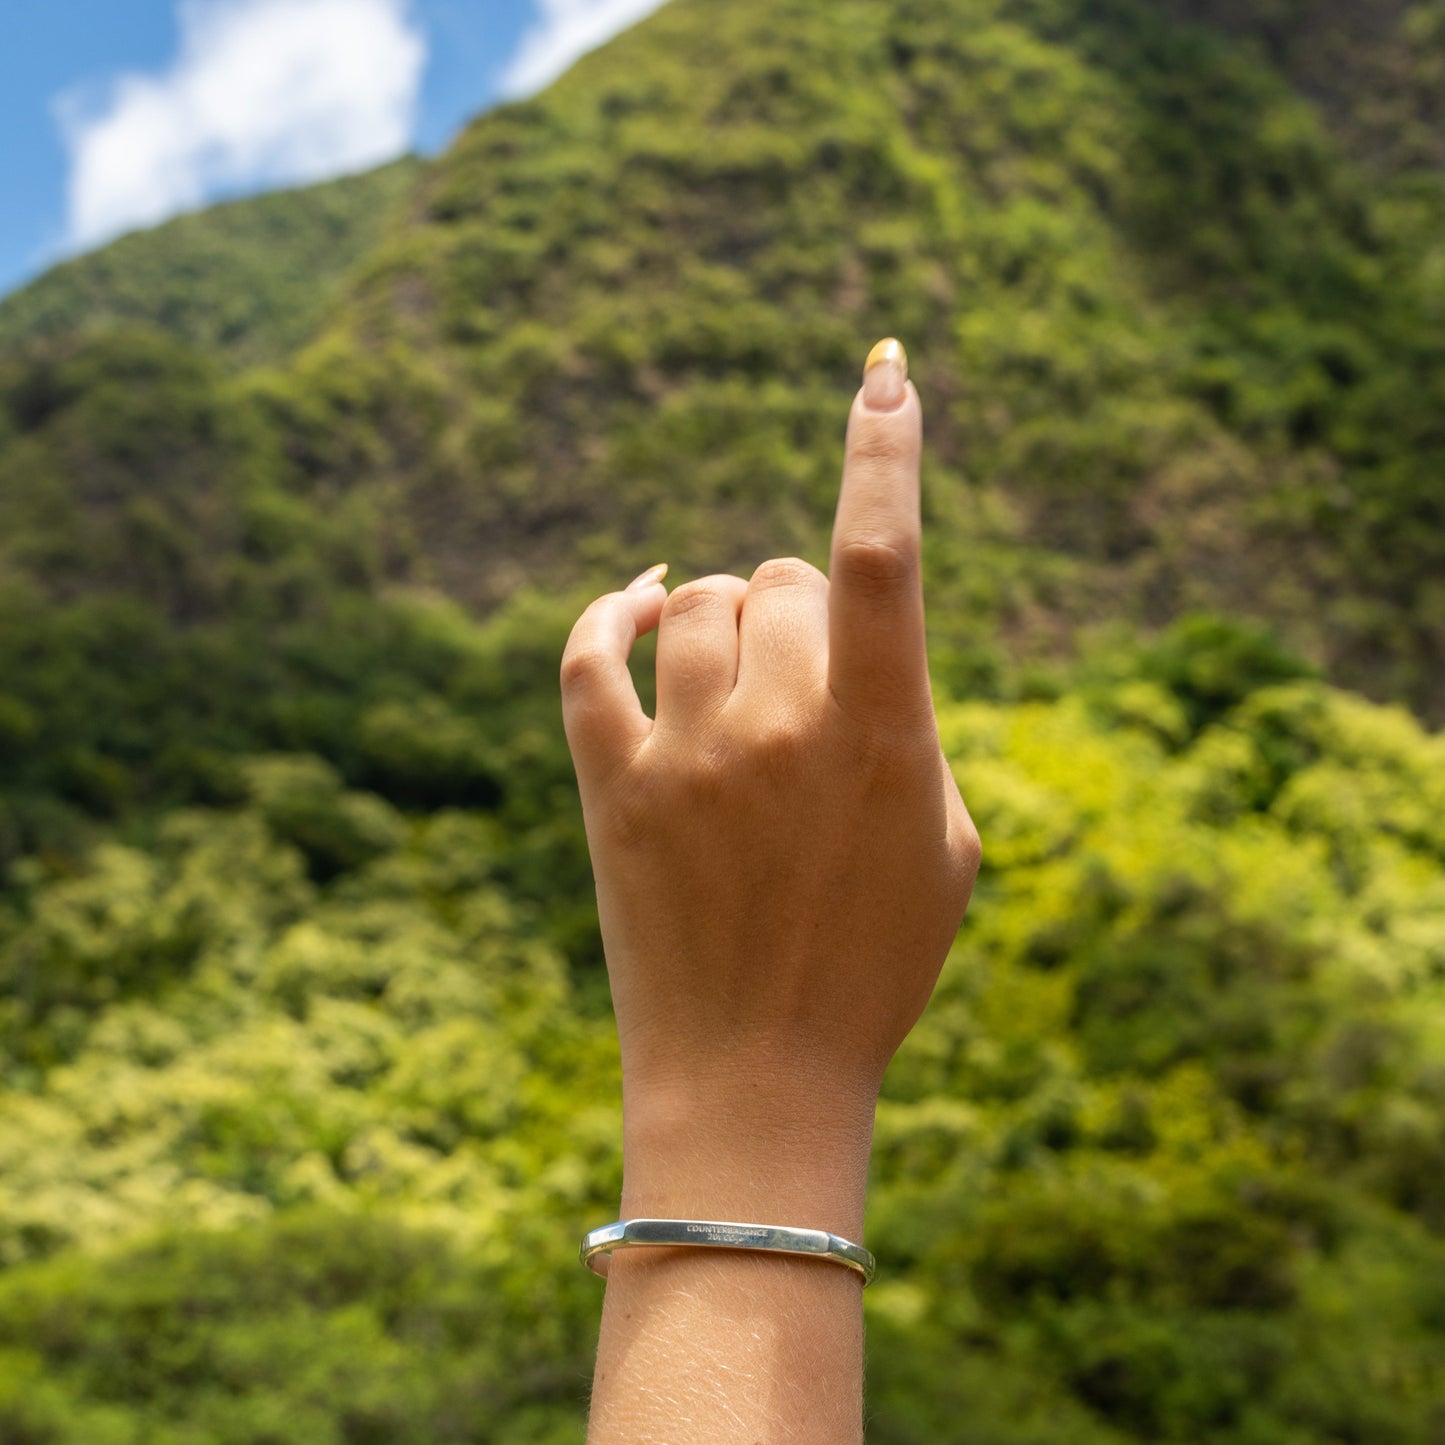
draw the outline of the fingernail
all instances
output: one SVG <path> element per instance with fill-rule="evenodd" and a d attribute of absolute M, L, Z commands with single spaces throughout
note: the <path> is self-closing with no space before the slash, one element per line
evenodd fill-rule
<path fill-rule="evenodd" d="M 662 581 L 668 570 L 668 564 L 664 562 L 657 564 L 643 572 L 629 584 L 627 590 L 640 590 Z"/>
<path fill-rule="evenodd" d="M 870 352 L 865 363 L 863 385 L 864 402 L 873 410 L 891 410 L 903 400 L 908 371 L 906 352 L 898 339 L 888 338 L 877 343 Z"/>

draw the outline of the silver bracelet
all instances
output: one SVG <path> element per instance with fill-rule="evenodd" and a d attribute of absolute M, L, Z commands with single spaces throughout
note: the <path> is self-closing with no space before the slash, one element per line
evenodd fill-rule
<path fill-rule="evenodd" d="M 605 1279 L 611 1251 L 636 1246 L 698 1246 L 733 1249 L 774 1251 L 827 1259 L 844 1265 L 862 1275 L 865 1288 L 873 1280 L 877 1261 L 867 1249 L 826 1231 L 794 1227 L 700 1220 L 639 1218 L 619 1221 L 592 1230 L 583 1237 L 580 1250 L 581 1262 Z"/>

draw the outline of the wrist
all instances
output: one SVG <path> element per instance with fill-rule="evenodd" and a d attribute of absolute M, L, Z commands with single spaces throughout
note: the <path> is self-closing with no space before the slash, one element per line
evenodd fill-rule
<path fill-rule="evenodd" d="M 696 1079 L 668 1087 L 624 1088 L 624 1180 L 621 1217 L 699 1218 L 820 1228 L 861 1243 L 876 1092 L 865 1088 L 770 1088 L 753 1076 L 709 1085 Z"/>

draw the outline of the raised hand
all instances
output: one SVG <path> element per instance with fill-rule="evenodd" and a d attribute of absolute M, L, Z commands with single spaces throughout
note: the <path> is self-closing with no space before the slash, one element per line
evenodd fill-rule
<path fill-rule="evenodd" d="M 639 1195 L 658 1170 L 643 1161 L 642 1146 L 707 1157 L 719 1168 L 696 1186 L 694 1208 L 747 1207 L 733 1167 L 749 1170 L 756 1148 L 795 1150 L 797 1129 L 854 1139 L 868 1122 L 885 1067 L 924 1007 L 967 903 L 979 860 L 979 841 L 939 747 L 926 666 L 920 551 L 921 408 L 896 340 L 875 346 L 851 411 L 829 577 L 794 557 L 763 562 L 748 581 L 723 574 L 685 583 L 667 596 L 654 568 L 627 589 L 598 598 L 576 624 L 561 665 L 566 726 L 578 772 L 622 1052 L 631 1212 L 678 1203 Z M 656 719 L 643 713 L 626 665 L 635 637 L 658 625 Z"/>

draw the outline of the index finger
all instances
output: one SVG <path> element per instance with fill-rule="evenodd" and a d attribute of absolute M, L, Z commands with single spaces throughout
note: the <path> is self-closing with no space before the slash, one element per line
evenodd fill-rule
<path fill-rule="evenodd" d="M 842 486 L 832 538 L 829 609 L 829 688 L 842 706 L 866 709 L 928 699 L 921 565 L 920 473 L 922 421 L 919 399 L 907 376 L 907 357 L 900 343 L 890 338 L 874 347 L 865 365 L 864 381 L 849 416 Z"/>

